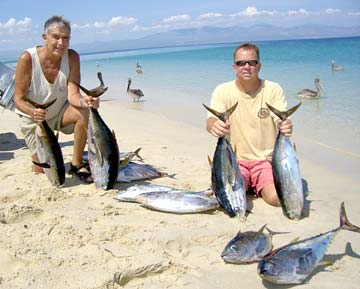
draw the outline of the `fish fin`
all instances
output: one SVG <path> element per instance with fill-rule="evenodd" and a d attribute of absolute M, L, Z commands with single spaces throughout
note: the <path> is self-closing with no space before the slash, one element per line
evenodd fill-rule
<path fill-rule="evenodd" d="M 281 250 L 289 245 L 297 242 L 300 238 L 301 237 L 297 237 L 294 239 L 289 243 L 273 250 L 266 255 L 265 254 L 264 259 L 268 259 L 269 258 Z"/>
<path fill-rule="evenodd" d="M 280 111 L 272 106 L 270 104 L 266 103 L 267 107 L 277 116 L 282 120 L 283 120 L 287 119 L 290 115 L 294 113 L 302 103 L 303 102 L 299 102 L 299 103 L 288 110 L 284 111 Z"/>
<path fill-rule="evenodd" d="M 300 239 L 300 237 L 298 237 L 294 238 L 292 241 L 291 240 L 289 244 L 292 244 L 298 242 Z"/>
<path fill-rule="evenodd" d="M 140 147 L 134 151 L 134 153 L 142 162 L 143 159 L 140 155 L 139 153 L 142 148 L 143 147 Z"/>
<path fill-rule="evenodd" d="M 34 164 L 40 167 L 45 168 L 50 168 L 50 165 L 47 163 L 40 163 L 33 161 L 32 160 L 33 164 Z"/>
<path fill-rule="evenodd" d="M 212 168 L 213 163 L 209 155 L 207 155 L 208 161 L 210 168 Z"/>
<path fill-rule="evenodd" d="M 123 160 L 119 163 L 119 167 L 124 167 L 129 163 L 132 158 L 132 156 L 130 155 L 128 156 Z"/>
<path fill-rule="evenodd" d="M 344 207 L 344 202 L 342 202 L 340 208 L 340 229 L 342 229 L 346 230 L 360 233 L 360 227 L 356 226 L 352 224 L 351 224 L 346 215 L 345 206 Z"/>
<path fill-rule="evenodd" d="M 266 224 L 262 226 L 256 234 L 254 238 L 257 239 L 263 232 L 267 225 L 268 224 Z"/>
<path fill-rule="evenodd" d="M 270 230 L 266 225 L 266 229 L 270 234 L 271 235 L 284 234 L 288 234 L 290 232 L 277 232 Z"/>
<path fill-rule="evenodd" d="M 236 108 L 238 104 L 238 102 L 236 102 L 233 106 L 226 110 L 225 112 L 221 113 L 209 107 L 204 104 L 203 105 L 207 110 L 216 116 L 221 120 L 224 121 L 228 120 L 230 115 L 233 113 Z"/>
<path fill-rule="evenodd" d="M 38 108 L 45 109 L 52 105 L 57 99 L 55 99 L 44 104 L 40 104 L 33 101 L 29 99 L 26 100 L 35 107 Z"/>
<path fill-rule="evenodd" d="M 87 95 L 90 95 L 90 91 L 84 87 L 79 84 L 80 83 L 74 82 L 80 89 L 81 90 Z"/>
<path fill-rule="evenodd" d="M 332 265 L 335 263 L 329 260 L 322 260 L 319 264 L 326 266 Z"/>

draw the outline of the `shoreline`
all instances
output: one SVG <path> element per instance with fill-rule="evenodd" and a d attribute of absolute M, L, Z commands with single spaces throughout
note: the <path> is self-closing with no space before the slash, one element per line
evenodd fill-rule
<path fill-rule="evenodd" d="M 54 289 L 110 289 L 115 276 L 123 276 L 123 286 L 114 284 L 114 288 L 171 288 L 228 289 L 238 287 L 239 283 L 249 288 L 274 288 L 259 277 L 256 270 L 258 264 L 240 265 L 225 264 L 220 255 L 224 247 L 238 231 L 257 230 L 266 223 L 273 232 L 285 231 L 290 233 L 273 236 L 274 249 L 283 245 L 298 237 L 305 238 L 337 228 L 339 224 L 339 205 L 344 200 L 348 218 L 353 224 L 360 225 L 359 196 L 359 179 L 337 173 L 334 166 L 322 166 L 310 160 L 314 152 L 310 142 L 308 151 L 303 150 L 303 141 L 298 135 L 296 141 L 299 147 L 300 168 L 309 190 L 307 198 L 308 215 L 297 222 L 288 220 L 282 213 L 280 208 L 269 207 L 262 199 L 249 199 L 251 211 L 245 222 L 230 218 L 220 209 L 208 213 L 183 215 L 162 213 L 149 210 L 133 203 L 122 203 L 113 199 L 117 192 L 135 184 L 158 184 L 193 190 L 207 189 L 211 183 L 210 170 L 206 155 L 212 157 L 217 141 L 202 128 L 167 118 L 163 114 L 126 108 L 111 101 L 101 102 L 99 112 L 109 127 L 115 131 L 120 151 L 130 151 L 142 146 L 141 155 L 146 163 L 175 176 L 125 184 L 117 183 L 115 189 L 105 192 L 96 190 L 94 185 L 85 185 L 67 175 L 64 187 L 58 188 L 51 186 L 45 175 L 32 173 L 29 154 L 18 132 L 17 115 L 8 111 L 0 113 L 0 176 L 2 187 L 0 194 L 0 284 L 2 289 L 50 287 Z M 358 255 L 360 250 L 359 236 L 349 232 L 340 232 L 328 249 L 325 257 L 334 263 L 326 267 L 327 273 L 320 265 L 301 288 L 356 288 L 360 281 L 359 266 L 360 259 L 344 251 L 348 242 Z M 72 137 L 61 134 L 59 139 L 67 170 L 71 159 L 72 149 Z M 301 157 L 310 152 L 309 158 Z"/>

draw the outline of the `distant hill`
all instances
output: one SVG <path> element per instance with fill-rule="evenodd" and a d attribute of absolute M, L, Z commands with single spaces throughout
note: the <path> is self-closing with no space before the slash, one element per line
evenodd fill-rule
<path fill-rule="evenodd" d="M 89 53 L 101 51 L 111 51 L 142 48 L 175 46 L 235 42 L 270 40 L 300 39 L 313 38 L 321 38 L 344 37 L 360 36 L 360 26 L 346 27 L 342 27 L 327 25 L 318 25 L 310 24 L 301 26 L 289 27 L 283 27 L 268 25 L 254 25 L 249 27 L 241 26 L 223 28 L 215 27 L 206 27 L 190 29 L 182 29 L 159 33 L 137 39 L 127 40 L 117 40 L 106 42 L 78 43 L 72 41 L 72 48 L 76 49 L 79 53 Z M 22 51 L 18 50 L 13 50 L 9 51 L 0 51 L 0 59 L 16 59 Z"/>
<path fill-rule="evenodd" d="M 343 37 L 360 36 L 360 26 L 352 27 L 342 27 L 319 25 L 312 25 L 307 25 L 292 27 L 288 28 L 268 25 L 256 25 L 249 27 L 245 27 L 241 26 L 224 28 L 212 27 L 205 27 L 194 29 L 182 29 L 159 33 L 133 40 L 122 40 L 107 42 L 98 42 L 83 44 L 72 45 L 81 53 L 85 53 L 101 51 L 108 51 L 127 49 L 187 45 L 235 42 L 251 41 L 270 40 L 302 39 L 307 38 L 322 38 Z"/>

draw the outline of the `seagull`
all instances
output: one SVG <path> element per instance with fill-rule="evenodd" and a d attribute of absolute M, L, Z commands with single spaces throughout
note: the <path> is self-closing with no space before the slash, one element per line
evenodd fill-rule
<path fill-rule="evenodd" d="M 143 71 L 142 70 L 141 64 L 140 66 L 138 62 L 137 61 L 136 68 L 136 72 L 141 75 L 142 75 Z"/>
<path fill-rule="evenodd" d="M 334 60 L 332 60 L 331 66 L 331 70 L 336 71 L 344 70 L 344 68 L 342 66 L 336 65 Z"/>
<path fill-rule="evenodd" d="M 133 101 L 137 100 L 139 103 L 139 99 L 144 96 L 144 95 L 140 89 L 132 89 L 130 88 L 131 82 L 131 78 L 128 79 L 127 91 L 128 95 L 132 98 L 133 98 Z"/>
<path fill-rule="evenodd" d="M 314 82 L 316 89 L 316 91 L 309 89 L 304 89 L 300 91 L 297 93 L 298 97 L 307 98 L 319 98 L 321 95 L 321 91 L 323 91 L 323 89 L 320 83 L 320 79 L 319 78 L 315 78 Z"/>

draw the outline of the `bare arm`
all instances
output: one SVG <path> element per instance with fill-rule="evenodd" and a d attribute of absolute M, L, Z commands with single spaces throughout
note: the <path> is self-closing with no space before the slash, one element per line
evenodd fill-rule
<path fill-rule="evenodd" d="M 99 108 L 99 98 L 88 96 L 89 95 L 82 96 L 77 85 L 78 82 L 80 85 L 80 61 L 78 53 L 73 50 L 69 50 L 69 58 L 70 70 L 68 82 L 68 100 L 71 105 L 78 108 L 86 107 L 90 107 Z"/>

